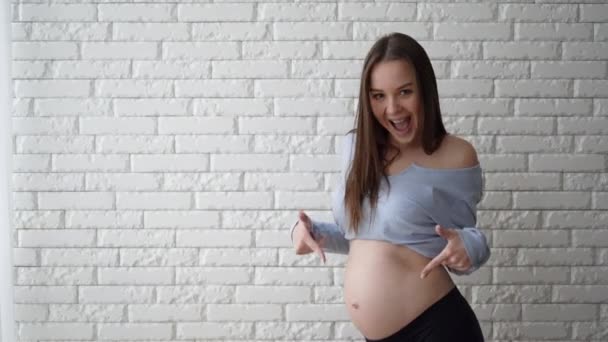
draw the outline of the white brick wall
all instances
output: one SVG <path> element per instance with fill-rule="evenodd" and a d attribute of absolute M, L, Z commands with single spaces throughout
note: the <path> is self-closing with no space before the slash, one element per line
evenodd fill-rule
<path fill-rule="evenodd" d="M 380 35 L 399 30 L 419 40 L 430 56 L 438 78 L 441 105 L 448 130 L 468 138 L 477 148 L 487 182 L 477 221 L 491 243 L 492 256 L 487 265 L 468 277 L 454 277 L 479 317 L 487 341 L 608 341 L 608 4 L 603 0 L 571 1 L 438 1 L 254 2 L 249 0 L 211 3 L 183 0 L 125 1 L 13 0 L 14 149 L 15 263 L 14 274 L 18 341 L 239 341 L 362 340 L 344 310 L 341 286 L 345 256 L 329 255 L 328 265 L 321 265 L 315 255 L 295 256 L 287 233 L 299 208 L 319 219 L 330 220 L 329 194 L 340 164 L 336 154 L 341 134 L 352 128 L 361 66 L 367 50 Z"/>

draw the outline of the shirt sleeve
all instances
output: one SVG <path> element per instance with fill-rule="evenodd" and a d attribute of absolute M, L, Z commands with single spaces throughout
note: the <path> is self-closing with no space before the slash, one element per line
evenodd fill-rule
<path fill-rule="evenodd" d="M 315 241 L 319 241 L 322 236 L 324 239 L 324 243 L 322 247 L 325 252 L 340 254 L 348 254 L 349 250 L 349 241 L 345 238 L 343 229 L 338 224 L 329 222 L 324 222 L 311 219 L 312 227 L 311 235 Z M 293 232 L 299 220 L 298 219 L 292 228 L 291 233 L 293 243 Z"/>
<path fill-rule="evenodd" d="M 457 199 L 451 199 L 447 192 L 438 192 L 439 196 L 441 212 L 450 216 L 445 218 L 446 227 L 450 228 L 449 222 L 453 228 L 455 228 L 463 243 L 471 264 L 467 270 L 457 270 L 447 267 L 450 272 L 457 275 L 469 275 L 486 263 L 490 256 L 490 250 L 488 246 L 486 237 L 482 231 L 476 227 L 476 221 L 477 205 L 482 198 L 483 188 L 483 184 L 481 170 L 477 172 L 473 172 L 459 180 L 459 184 L 450 186 L 452 190 L 459 194 Z"/>
<path fill-rule="evenodd" d="M 487 240 L 484 234 L 477 227 L 464 227 L 464 228 L 456 230 L 464 244 L 465 249 L 471 262 L 471 266 L 469 269 L 462 271 L 457 270 L 447 267 L 450 272 L 457 275 L 467 275 L 472 273 L 486 263 L 490 256 L 491 252 L 487 244 Z"/>

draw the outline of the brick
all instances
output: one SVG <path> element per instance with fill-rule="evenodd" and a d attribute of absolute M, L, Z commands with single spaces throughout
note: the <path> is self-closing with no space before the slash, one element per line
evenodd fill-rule
<path fill-rule="evenodd" d="M 605 285 L 554 285 L 553 290 L 553 296 L 552 300 L 564 303 L 589 303 L 591 304 L 601 302 L 606 302 L 608 299 L 608 287 Z"/>
<path fill-rule="evenodd" d="M 388 32 L 407 32 L 410 36 L 414 37 L 418 40 L 432 40 L 432 23 L 416 22 L 409 21 L 405 22 L 401 22 L 397 21 L 393 22 L 359 22 L 355 21 L 353 24 L 353 36 L 354 40 L 374 41 Z M 418 4 L 418 6 L 422 6 L 422 4 Z"/>
<path fill-rule="evenodd" d="M 101 4 L 97 6 L 99 21 L 121 22 L 126 21 L 172 21 L 176 18 L 171 13 L 174 12 L 175 5 L 169 4 Z"/>
<path fill-rule="evenodd" d="M 288 157 L 275 154 L 233 154 L 231 155 L 212 155 L 211 158 L 212 171 L 253 171 L 257 172 L 262 171 L 287 171 L 288 161 Z"/>
<path fill-rule="evenodd" d="M 187 100 L 181 99 L 126 99 L 114 99 L 115 109 L 116 114 L 120 116 L 168 116 L 183 115 L 188 112 L 187 105 L 188 105 Z M 167 118 L 159 117 L 160 121 Z"/>
<path fill-rule="evenodd" d="M 552 136 L 509 136 L 505 137 L 496 137 L 496 152 L 515 153 L 527 153 L 525 152 L 540 153 L 544 152 L 551 153 L 564 153 L 572 151 L 573 142 L 573 138 L 568 136 L 564 137 L 560 136 L 556 137 Z"/>
<path fill-rule="evenodd" d="M 256 268 L 254 284 L 259 285 L 331 285 L 331 270 L 327 268 L 306 268 L 290 269 L 271 267 Z"/>
<path fill-rule="evenodd" d="M 157 302 L 163 304 L 199 304 L 222 303 L 227 303 L 231 302 L 234 295 L 234 287 L 230 287 L 223 285 L 208 285 L 204 286 L 186 285 L 181 285 L 179 286 L 157 286 Z"/>
<path fill-rule="evenodd" d="M 40 41 L 104 41 L 110 39 L 109 30 L 109 23 L 96 23 L 88 21 L 83 23 L 77 22 L 73 23 L 49 22 L 31 22 L 31 28 L 30 39 Z M 57 4 L 53 4 L 53 8 L 55 8 Z M 15 37 L 12 39 L 19 40 Z"/>
<path fill-rule="evenodd" d="M 570 87 L 571 82 L 567 80 L 495 80 L 495 96 L 500 97 L 520 97 L 524 98 L 529 97 L 544 97 L 548 98 L 555 97 L 570 97 L 571 95 Z"/>
<path fill-rule="evenodd" d="M 529 166 L 531 171 L 566 171 L 570 172 L 591 171 L 600 171 L 604 170 L 605 161 L 604 156 L 597 154 L 543 154 L 531 154 L 529 157 Z"/>
<path fill-rule="evenodd" d="M 349 20 L 356 21 L 412 21 L 415 19 L 416 11 L 416 4 L 400 3 L 339 3 L 338 8 L 338 21 L 345 21 Z"/>
<path fill-rule="evenodd" d="M 590 4 L 586 5 L 580 5 L 580 22 L 603 22 L 608 20 L 608 15 L 607 13 L 608 9 L 608 5 L 602 4 Z"/>
<path fill-rule="evenodd" d="M 281 41 L 259 42 L 250 42 L 244 41 L 242 47 L 243 59 L 307 59 L 314 58 L 320 55 L 321 48 L 319 43 L 308 41 Z"/>
<path fill-rule="evenodd" d="M 517 41 L 515 42 L 483 42 L 483 54 L 485 59 L 499 59 L 518 60 L 522 59 L 526 60 L 549 59 L 559 59 L 559 44 L 555 42 L 523 42 Z"/>
<path fill-rule="evenodd" d="M 179 247 L 230 247 L 234 248 L 239 247 L 251 247 L 251 233 L 247 231 L 233 229 L 231 230 L 204 229 L 206 230 L 181 230 L 177 232 L 176 241 L 176 245 Z"/>
<path fill-rule="evenodd" d="M 593 36 L 593 27 L 591 24 L 571 23 L 562 23 L 553 22 L 549 23 L 514 23 L 515 35 L 515 40 L 548 41 L 566 41 L 591 40 Z"/>
<path fill-rule="evenodd" d="M 498 9 L 499 13 L 498 20 L 503 21 L 532 22 L 573 22 L 577 20 L 577 5 L 564 5 L 542 4 L 500 4 Z"/>
<path fill-rule="evenodd" d="M 240 134 L 266 134 L 289 135 L 293 134 L 300 135 L 312 135 L 314 132 L 314 122 L 312 118 L 298 118 L 285 117 L 281 118 L 240 118 L 238 122 L 238 130 Z"/>
<path fill-rule="evenodd" d="M 191 25 L 192 39 L 198 41 L 198 40 L 221 41 L 243 41 L 243 51 L 244 56 L 248 56 L 245 49 L 247 41 L 264 40 L 268 39 L 271 32 L 269 23 L 253 22 L 211 22 L 199 23 L 193 22 Z"/>
<path fill-rule="evenodd" d="M 428 21 L 461 21 L 465 22 L 488 21 L 495 19 L 496 15 L 496 6 L 491 4 L 470 4 L 462 3 L 456 4 L 434 3 L 423 3 L 417 5 L 417 20 Z"/>
<path fill-rule="evenodd" d="M 508 79 L 529 78 L 529 62 L 509 61 L 454 61 L 451 65 L 453 77 L 462 78 L 489 79 L 487 78 L 498 79 L 503 78 Z M 474 99 L 465 99 L 468 100 L 476 100 Z"/>
<path fill-rule="evenodd" d="M 106 115 L 110 111 L 111 101 L 107 99 L 79 98 L 74 98 L 72 94 L 70 98 L 42 99 L 36 99 L 33 109 L 35 114 L 40 116 L 69 115 L 100 116 Z M 85 83 L 79 83 L 82 85 Z"/>
<path fill-rule="evenodd" d="M 91 93 L 91 82 L 87 80 L 16 80 L 14 83 L 14 95 L 18 97 L 34 97 L 38 98 L 59 97 L 88 97 Z"/>
<path fill-rule="evenodd" d="M 204 266 L 275 266 L 277 261 L 276 253 L 273 249 L 261 248 L 244 248 L 240 249 L 234 248 L 222 248 L 221 250 L 215 249 L 200 249 L 200 264 Z"/>
<path fill-rule="evenodd" d="M 345 40 L 350 38 L 349 31 L 350 24 L 343 22 L 323 23 L 325 22 L 292 22 L 288 23 L 278 22 L 273 24 L 274 40 Z"/>
<path fill-rule="evenodd" d="M 233 285 L 239 285 L 250 284 L 253 272 L 251 268 L 241 267 L 180 267 L 176 269 L 176 284 L 208 284 L 212 285 L 216 284 Z"/>
<path fill-rule="evenodd" d="M 17 334 L 18 338 L 26 340 L 31 339 L 66 339 L 68 340 L 81 339 L 85 340 L 94 338 L 94 325 L 86 323 L 20 323 Z"/>
<path fill-rule="evenodd" d="M 242 339 L 247 339 L 252 333 L 254 323 L 230 323 L 203 322 L 199 323 L 176 323 L 176 336 L 180 339 L 196 339 L 200 338 L 221 339 L 229 338 Z"/>
<path fill-rule="evenodd" d="M 564 42 L 562 46 L 562 59 L 567 60 L 604 60 L 606 55 L 608 54 L 608 43 L 598 42 Z"/>
<path fill-rule="evenodd" d="M 551 266 L 559 266 L 566 265 L 570 266 L 577 265 L 589 265 L 593 263 L 593 254 L 592 249 L 586 248 L 519 248 L 517 252 L 517 264 L 522 265 Z"/>
<path fill-rule="evenodd" d="M 215 136 L 209 135 L 207 136 L 201 135 L 194 137 L 181 137 L 177 139 L 178 149 L 179 153 L 189 152 L 212 153 L 243 153 L 250 152 L 249 141 L 251 141 L 251 137 L 244 135 L 219 135 Z M 210 171 L 217 171 L 216 168 Z"/>
<path fill-rule="evenodd" d="M 261 286 L 252 285 L 248 286 L 237 286 L 235 297 L 237 303 L 301 303 L 308 302 L 312 288 L 308 286 L 282 286 L 278 287 L 259 285 Z"/>
<path fill-rule="evenodd" d="M 138 266 L 150 266 L 154 267 L 167 266 L 192 266 L 198 264 L 198 251 L 194 248 L 126 248 L 120 250 L 120 266 L 129 266 L 133 267 Z"/>
<path fill-rule="evenodd" d="M 296 322 L 292 323 L 284 322 L 261 322 L 260 324 L 256 324 L 256 332 L 255 337 L 264 340 L 270 339 L 289 340 L 297 340 L 304 336 L 312 340 L 322 339 L 330 339 L 332 335 L 331 323 L 322 323 L 318 322 L 312 323 L 300 323 Z"/>
<path fill-rule="evenodd" d="M 568 267 L 549 267 L 545 266 L 541 267 L 523 267 L 520 266 L 516 267 L 493 267 L 493 280 L 501 284 L 540 284 L 568 284 L 570 280 L 568 269 Z"/>
<path fill-rule="evenodd" d="M 593 104 L 591 100 L 581 99 L 514 99 L 514 114 L 520 116 L 560 116 L 574 116 L 578 117 L 583 116 L 592 116 Z"/>
<path fill-rule="evenodd" d="M 166 284 L 170 284 L 174 283 L 174 272 L 173 268 L 165 267 L 99 267 L 97 270 L 97 281 L 99 285 L 145 285 Z"/>
<path fill-rule="evenodd" d="M 360 61 L 338 60 L 323 60 L 321 61 L 294 61 L 292 64 L 292 69 L 291 76 L 295 78 L 334 78 L 339 77 L 352 78 L 356 78 L 360 77 L 362 67 L 362 63 Z M 340 51 L 340 55 L 329 52 L 326 44 L 323 47 L 324 56 L 329 54 L 329 58 L 340 58 L 344 57 L 348 58 L 349 51 L 348 47 L 341 46 L 338 50 Z M 360 55 L 360 53 L 356 51 L 355 55 Z M 339 45 L 343 43 L 335 43 Z"/>
<path fill-rule="evenodd" d="M 145 322 L 190 321 L 199 321 L 203 319 L 204 306 L 200 305 L 168 304 L 133 304 L 128 306 L 128 314 L 131 322 Z"/>
<path fill-rule="evenodd" d="M 554 119 L 550 118 L 480 118 L 478 121 L 478 133 L 487 134 L 519 135 L 521 134 L 540 135 L 551 135 L 554 131 Z"/>
<path fill-rule="evenodd" d="M 591 198 L 590 194 L 585 192 L 563 191 L 536 191 L 532 192 L 522 191 L 513 194 L 514 204 L 514 209 L 561 209 L 565 210 L 574 209 L 586 209 L 590 208 L 591 202 Z"/>
<path fill-rule="evenodd" d="M 184 23 L 122 23 L 118 22 L 113 24 L 113 39 L 123 41 L 157 41 L 161 40 L 178 41 L 184 41 L 189 39 L 190 35 L 188 25 Z"/>
<path fill-rule="evenodd" d="M 526 173 L 522 174 L 514 173 L 486 173 L 486 182 L 484 186 L 484 190 L 561 190 L 560 177 L 558 173 Z"/>
<path fill-rule="evenodd" d="M 133 136 L 128 136 L 124 135 L 120 136 L 105 135 L 97 138 L 96 141 L 97 152 L 108 154 L 115 153 L 166 153 L 171 151 L 173 147 L 173 139 L 169 136 L 151 136 L 147 135 Z"/>
<path fill-rule="evenodd" d="M 96 6 L 93 4 L 22 4 L 20 5 L 19 20 L 35 22 L 38 21 L 55 21 L 59 22 L 64 21 L 96 21 Z"/>
<path fill-rule="evenodd" d="M 79 286 L 78 291 L 78 303 L 111 303 L 120 304 L 143 303 L 148 303 L 152 301 L 153 291 L 153 286 Z"/>
<path fill-rule="evenodd" d="M 18 304 L 23 303 L 37 303 L 41 304 L 58 303 L 76 303 L 78 294 L 77 286 L 24 286 L 14 285 L 14 303 Z"/>
<path fill-rule="evenodd" d="M 161 176 L 157 174 L 118 173 L 111 173 L 114 171 L 120 171 L 119 168 L 126 163 L 117 159 L 116 166 L 105 164 L 104 166 L 108 168 L 107 172 L 101 173 L 95 173 L 91 172 L 86 175 L 87 190 L 93 190 L 104 191 L 115 190 L 119 191 L 158 190 L 160 189 Z M 99 166 L 97 170 L 95 170 L 93 166 L 91 171 L 103 171 Z M 114 161 L 110 158 L 105 158 L 112 162 Z M 62 159 L 62 162 L 70 162 Z M 122 162 L 121 165 L 117 163 Z"/>
<path fill-rule="evenodd" d="M 156 59 L 158 56 L 158 44 L 155 42 L 86 42 L 82 44 L 82 59 L 111 59 Z"/>
<path fill-rule="evenodd" d="M 173 246 L 174 236 L 174 231 L 170 230 L 161 230 L 140 229 L 136 230 L 98 230 L 98 246 L 113 247 L 169 247 Z"/>
<path fill-rule="evenodd" d="M 435 39 L 442 40 L 486 40 L 484 41 L 497 40 L 504 41 L 512 39 L 510 25 L 503 23 L 449 23 L 436 23 L 434 31 Z"/>
<path fill-rule="evenodd" d="M 49 320 L 52 321 L 75 322 L 88 322 L 92 321 L 111 322 L 119 322 L 126 318 L 125 314 L 125 305 L 109 304 L 51 304 L 49 307 Z"/>
<path fill-rule="evenodd" d="M 195 115 L 215 116 L 208 118 L 200 119 L 210 121 L 215 120 L 219 123 L 219 120 L 230 120 L 230 128 L 232 133 L 232 128 L 237 126 L 231 123 L 235 120 L 231 117 L 240 116 L 268 116 L 272 115 L 272 99 L 235 98 L 223 99 L 210 98 L 202 100 L 193 100 L 193 111 Z M 234 93 L 228 93 L 228 88 L 226 91 L 226 97 L 237 97 L 241 94 L 252 92 L 251 88 L 248 84 L 242 93 L 237 84 L 237 88 Z M 215 128 L 216 131 L 209 130 L 214 129 L 210 127 L 206 129 L 211 133 L 216 133 L 219 128 Z M 220 127 L 227 127 L 226 123 Z M 221 118 L 217 116 L 222 116 Z"/>
<path fill-rule="evenodd" d="M 13 312 L 15 321 L 24 322 L 29 322 L 44 321 L 48 320 L 48 312 L 47 305 L 29 304 L 13 304 L 14 310 Z"/>
<path fill-rule="evenodd" d="M 230 22 L 239 21 L 253 21 L 254 17 L 254 4 L 216 3 L 218 4 L 179 4 L 177 7 L 177 15 L 179 21 L 192 22 L 221 22 L 226 21 Z"/>
<path fill-rule="evenodd" d="M 608 97 L 608 81 L 604 80 L 574 80 L 574 97 Z"/>
<path fill-rule="evenodd" d="M 92 155 L 78 154 L 74 155 L 65 154 L 61 155 L 57 155 L 54 161 L 53 171 L 109 171 L 127 171 L 128 165 L 128 156 L 122 155 L 100 155 L 102 154 Z M 102 190 L 111 190 L 109 189 L 99 189 Z"/>
<path fill-rule="evenodd" d="M 207 306 L 207 316 L 209 321 L 237 321 L 241 322 L 252 321 L 258 322 L 269 321 L 275 321 L 282 318 L 282 305 L 270 304 L 249 304 L 245 305 L 241 304 L 211 304 Z"/>
<path fill-rule="evenodd" d="M 102 97 L 144 97 L 168 97 L 171 95 L 172 83 L 166 80 L 101 80 L 96 82 L 95 87 L 96 95 Z"/>
<path fill-rule="evenodd" d="M 330 116 L 351 116 L 352 101 L 348 99 L 318 98 L 312 97 L 309 98 L 297 98 L 293 99 L 289 98 L 278 98 L 274 100 L 275 115 L 284 116 Z"/>
<path fill-rule="evenodd" d="M 258 15 L 258 20 L 263 21 L 336 21 L 337 4 L 313 3 L 298 3 L 294 4 L 284 3 L 260 3 L 257 9 Z"/>
<path fill-rule="evenodd" d="M 515 247 L 519 248 L 526 247 L 569 247 L 569 232 L 566 230 L 537 230 L 533 231 L 519 230 L 504 230 L 502 231 L 493 231 L 493 246 L 498 247 Z"/>
<path fill-rule="evenodd" d="M 77 249 L 73 248 L 66 249 L 60 248 L 43 248 L 40 252 L 41 265 L 46 266 L 116 266 L 118 263 L 118 250 L 114 249 L 82 248 Z"/>
<path fill-rule="evenodd" d="M 289 71 L 287 62 L 283 61 L 212 61 L 213 78 L 253 78 L 257 79 L 270 78 L 287 78 Z"/>
<path fill-rule="evenodd" d="M 19 246 L 24 247 L 80 247 L 93 246 L 95 238 L 95 231 L 90 229 L 46 229 L 42 230 L 33 229 L 29 230 L 19 230 L 18 232 Z"/>
<path fill-rule="evenodd" d="M 97 325 L 98 332 L 98 336 L 103 339 L 112 340 L 122 340 L 126 339 L 130 340 L 151 339 L 167 339 L 171 338 L 173 334 L 172 329 L 172 323 L 104 323 Z"/>
<path fill-rule="evenodd" d="M 494 325 L 494 336 L 499 339 L 536 339 L 540 338 L 563 339 L 569 336 L 568 330 L 562 323 L 542 322 L 501 322 Z"/>

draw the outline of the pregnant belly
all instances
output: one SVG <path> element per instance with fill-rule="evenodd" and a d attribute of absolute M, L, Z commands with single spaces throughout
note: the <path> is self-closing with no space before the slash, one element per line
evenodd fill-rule
<path fill-rule="evenodd" d="M 424 280 L 418 276 L 424 267 L 431 259 L 425 257 L 404 246 L 398 246 L 387 242 L 372 240 L 353 240 L 350 244 L 350 249 L 345 271 L 344 284 L 344 293 L 345 303 L 354 325 L 366 337 L 370 339 L 380 339 L 388 336 L 399 330 L 410 322 L 426 309 L 446 294 L 454 285 L 450 277 L 442 266 L 431 271 Z"/>

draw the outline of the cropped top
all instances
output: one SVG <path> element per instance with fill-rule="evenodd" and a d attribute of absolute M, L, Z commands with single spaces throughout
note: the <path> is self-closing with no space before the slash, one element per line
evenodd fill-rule
<path fill-rule="evenodd" d="M 476 270 L 488 260 L 490 253 L 484 234 L 476 227 L 476 206 L 482 198 L 482 171 L 480 165 L 465 168 L 449 169 L 439 169 L 423 167 L 414 163 L 400 173 L 387 176 L 391 188 L 382 177 L 375 212 L 371 215 L 369 198 L 365 198 L 362 207 L 362 218 L 356 234 L 352 230 L 346 229 L 348 218 L 345 208 L 344 197 L 346 174 L 354 153 L 353 144 L 354 134 L 348 134 L 344 137 L 341 152 L 341 178 L 332 194 L 332 211 L 335 222 L 323 222 L 312 219 L 312 237 L 317 240 L 324 235 L 324 251 L 342 254 L 347 254 L 349 250 L 349 240 L 362 239 L 387 241 L 399 245 L 404 245 L 427 258 L 433 258 L 439 254 L 447 244 L 447 240 L 436 233 L 434 225 L 438 224 L 446 228 L 455 228 L 461 238 L 472 265 L 467 271 L 460 271 L 447 267 L 450 272 L 458 275 L 469 274 Z"/>

